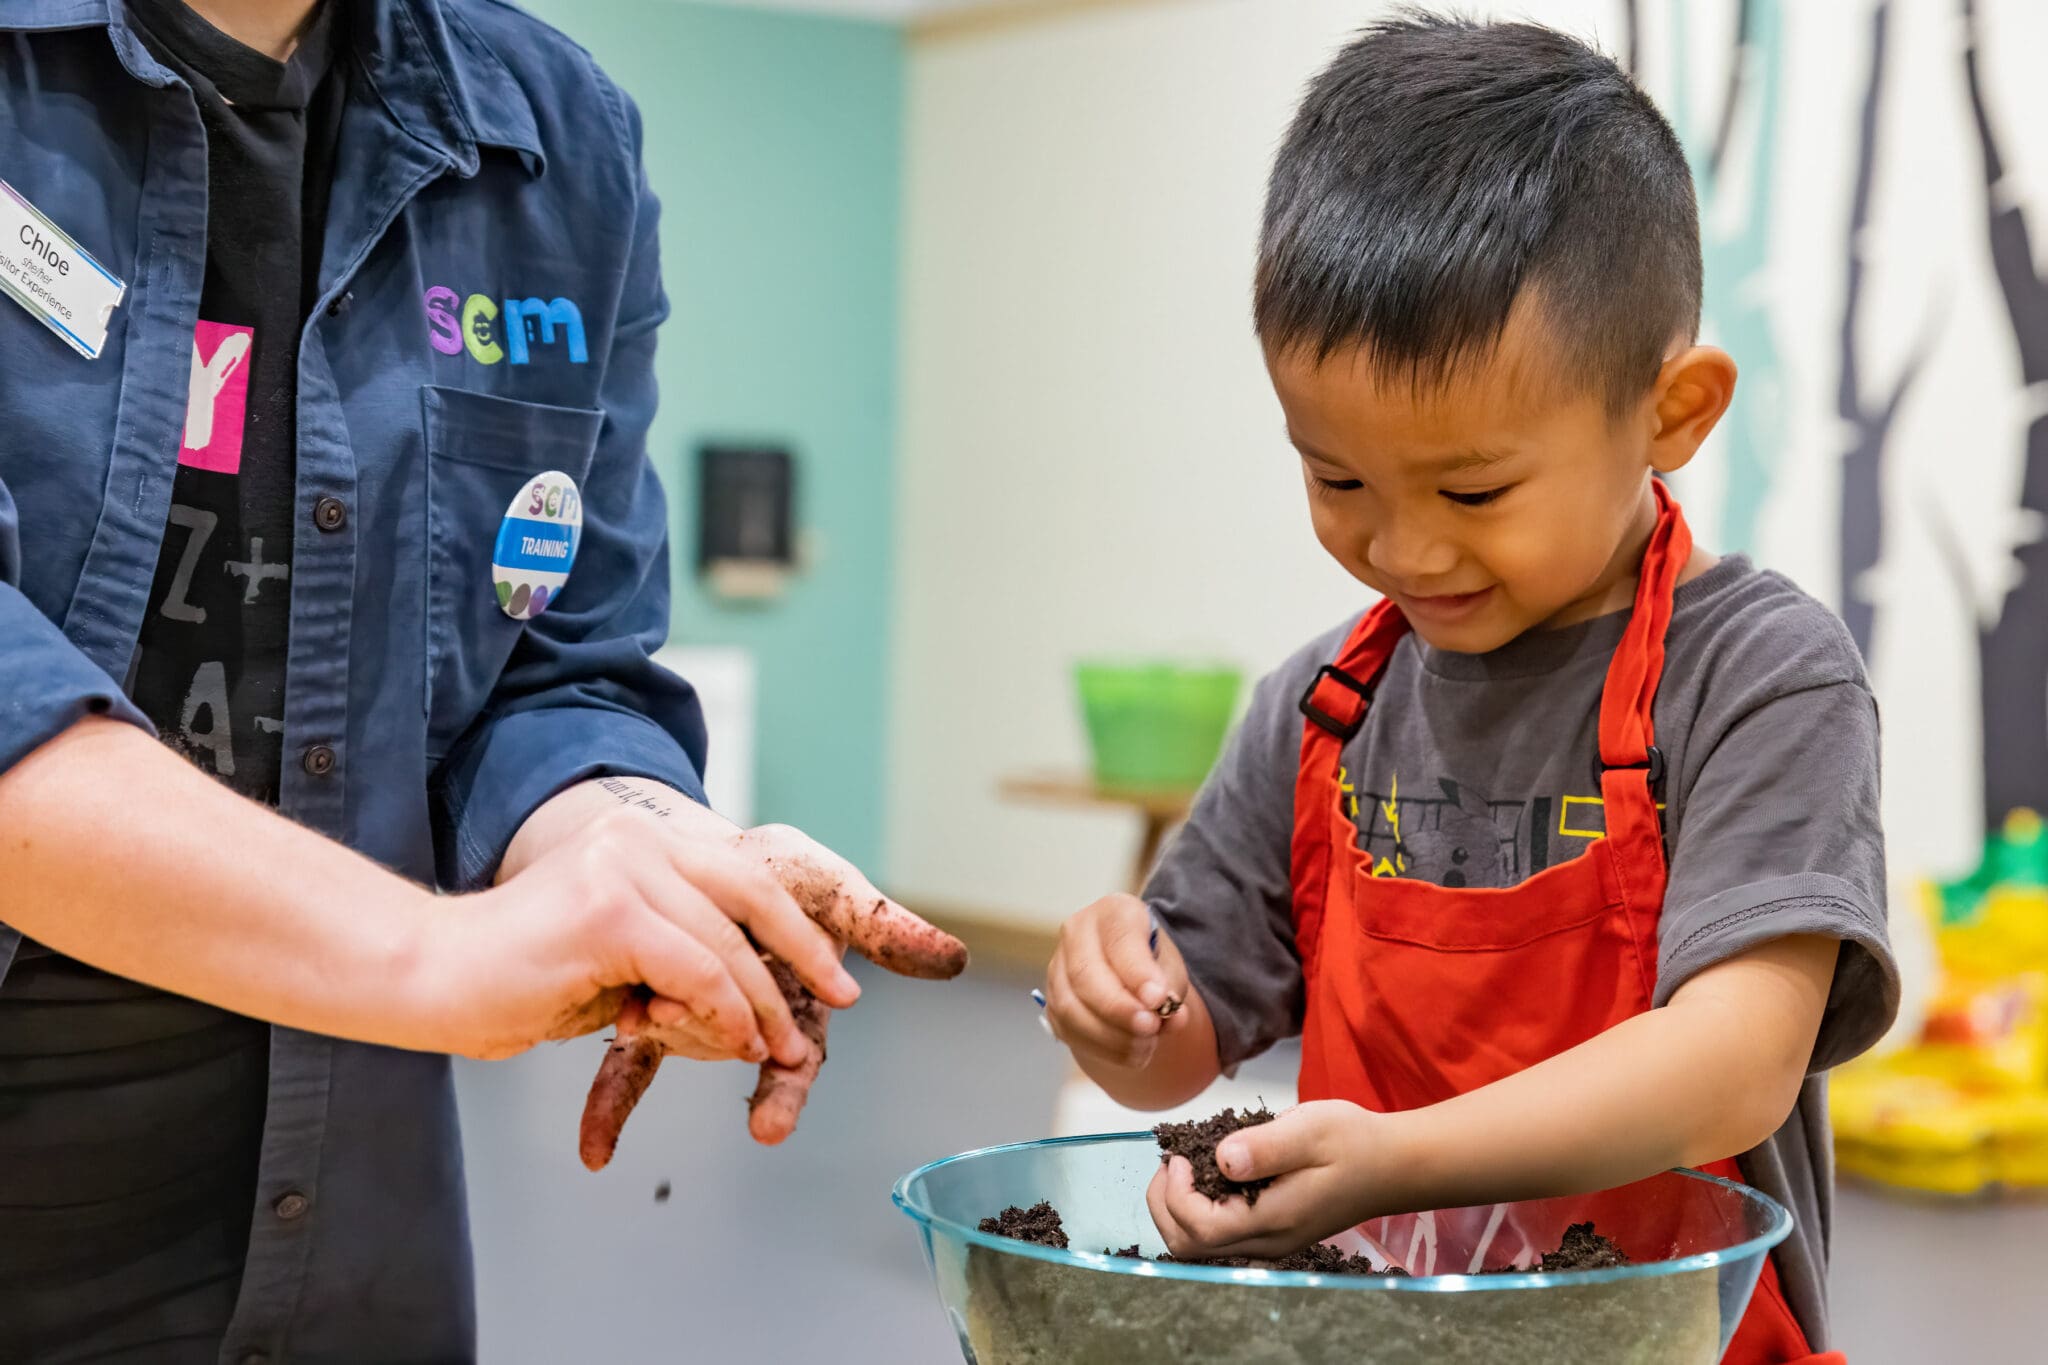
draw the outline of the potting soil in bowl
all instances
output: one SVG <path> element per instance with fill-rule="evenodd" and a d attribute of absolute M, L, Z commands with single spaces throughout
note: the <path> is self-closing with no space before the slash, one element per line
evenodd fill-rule
<path fill-rule="evenodd" d="M 1152 1133 L 1133 1133 L 996 1147 L 931 1164 L 899 1181 L 895 1200 L 919 1225 L 930 1265 L 965 1358 L 974 1365 L 1325 1365 L 1714 1365 L 1746 1304 L 1765 1255 L 1790 1229 L 1789 1214 L 1755 1191 L 1691 1172 L 1674 1172 L 1594 1195 L 1376 1219 L 1312 1256 L 1313 1271 L 1152 1261 L 1164 1251 L 1142 1197 L 1160 1158 Z M 1609 1259 L 1596 1235 L 1631 1263 L 1584 1270 L 1539 1269 L 1572 1243 L 1598 1260 Z"/>

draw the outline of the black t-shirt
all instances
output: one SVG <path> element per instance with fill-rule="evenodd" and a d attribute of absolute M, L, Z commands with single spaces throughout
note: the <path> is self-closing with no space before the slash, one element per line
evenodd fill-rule
<path fill-rule="evenodd" d="M 168 742 L 239 793 L 274 806 L 280 781 L 294 499 L 297 339 L 313 300 L 346 77 L 339 61 L 341 4 L 324 4 L 288 63 L 278 63 L 216 31 L 178 0 L 127 0 L 132 21 L 154 54 L 193 87 L 209 145 L 207 258 L 192 357 L 188 414 L 177 459 L 169 520 L 127 688 Z M 112 976 L 25 941 L 0 991 L 0 1359 L 214 1360 L 234 1309 L 251 1227 L 267 1085 L 269 1025 Z"/>

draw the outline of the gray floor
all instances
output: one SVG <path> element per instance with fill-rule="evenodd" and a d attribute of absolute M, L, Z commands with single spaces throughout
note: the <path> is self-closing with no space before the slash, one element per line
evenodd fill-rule
<path fill-rule="evenodd" d="M 864 1004 L 835 1021 L 831 1058 L 796 1137 L 781 1150 L 758 1149 L 745 1137 L 743 1102 L 753 1078 L 740 1066 L 668 1066 L 627 1130 L 615 1165 L 593 1177 L 575 1159 L 579 1104 L 603 1046 L 593 1038 L 508 1063 L 464 1065 L 459 1072 L 472 1196 L 484 1357 L 492 1365 L 603 1359 L 692 1362 L 814 1359 L 856 1365 L 957 1365 L 959 1355 L 933 1296 L 911 1227 L 888 1202 L 893 1179 L 925 1160 L 974 1147 L 1043 1136 L 1063 1074 L 1061 1058 L 1034 1025 L 1021 983 L 972 978 L 942 986 L 884 980 L 869 972 Z M 1904 1203 L 1845 1188 L 1836 1229 L 1835 1323 L 1853 1365 L 1932 1365 L 1936 1362 L 2048 1360 L 2048 1204 L 1956 1207 Z M 674 1188 L 666 1204 L 653 1197 L 664 1179 Z"/>
<path fill-rule="evenodd" d="M 1839 1194 L 1833 1249 L 1831 1304 L 1837 1341 L 1853 1365 L 1944 1365 L 1948 1362 L 2048 1362 L 2048 1202 L 1955 1204 L 1915 1201 L 1844 1185 Z"/>

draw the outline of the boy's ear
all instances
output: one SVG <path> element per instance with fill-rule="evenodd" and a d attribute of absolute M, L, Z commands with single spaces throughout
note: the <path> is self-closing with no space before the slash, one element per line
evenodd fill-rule
<path fill-rule="evenodd" d="M 1687 464 L 1729 407 L 1737 379 L 1737 365 L 1727 353 L 1715 347 L 1691 345 L 1664 362 L 1653 388 L 1650 454 L 1651 467 L 1661 473 L 1670 474 Z"/>

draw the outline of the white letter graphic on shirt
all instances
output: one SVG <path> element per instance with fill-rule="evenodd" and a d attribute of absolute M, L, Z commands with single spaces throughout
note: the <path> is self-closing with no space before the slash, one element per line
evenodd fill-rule
<path fill-rule="evenodd" d="M 252 537 L 250 541 L 250 559 L 246 561 L 229 561 L 223 566 L 228 574 L 243 577 L 246 581 L 242 601 L 247 605 L 257 600 L 262 584 L 268 580 L 284 580 L 289 578 L 289 565 L 280 563 L 266 562 L 263 557 L 264 537 Z"/>
<path fill-rule="evenodd" d="M 196 339 L 192 352 L 188 391 L 188 408 L 184 433 L 184 445 L 194 449 L 204 449 L 212 443 L 215 420 L 215 401 L 228 380 L 250 350 L 250 335 L 244 334 L 225 338 L 209 359 L 203 359 Z"/>
<path fill-rule="evenodd" d="M 238 474 L 241 460 L 248 387 L 247 359 L 252 349 L 254 336 L 251 328 L 200 320 L 196 322 L 188 379 L 188 403 L 178 463 L 226 474 Z"/>
<path fill-rule="evenodd" d="M 196 671 L 182 709 L 180 728 L 188 744 L 207 749 L 213 753 L 216 770 L 221 776 L 233 776 L 235 771 L 224 667 L 223 662 L 211 661 L 201 665 Z M 191 726 L 202 706 L 209 711 L 209 729 L 203 732 L 195 731 Z"/>
<path fill-rule="evenodd" d="M 174 504 L 168 513 L 168 522 L 188 528 L 188 535 L 180 561 L 160 611 L 166 619 L 202 624 L 206 618 L 206 610 L 189 602 L 187 597 L 194 571 L 202 551 L 217 523 L 217 515 L 210 511 Z"/>

